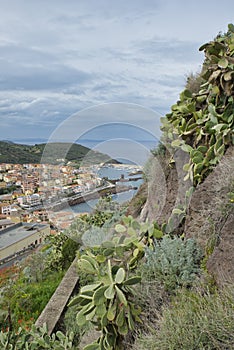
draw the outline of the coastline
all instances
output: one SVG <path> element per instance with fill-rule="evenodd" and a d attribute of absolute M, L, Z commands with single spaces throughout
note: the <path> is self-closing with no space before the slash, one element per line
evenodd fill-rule
<path fill-rule="evenodd" d="M 109 195 L 116 194 L 134 189 L 137 187 L 121 185 L 116 185 L 108 184 L 110 185 L 104 187 L 94 189 L 94 190 L 87 192 L 83 194 L 75 195 L 69 198 L 64 199 L 50 205 L 45 205 L 43 206 L 45 210 L 59 211 L 70 206 L 74 206 L 78 204 L 85 203 L 85 202 L 93 199 L 97 199 L 104 196 Z"/>

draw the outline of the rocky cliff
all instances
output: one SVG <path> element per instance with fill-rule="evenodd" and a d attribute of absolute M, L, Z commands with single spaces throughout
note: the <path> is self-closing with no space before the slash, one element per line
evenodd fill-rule
<path fill-rule="evenodd" d="M 196 89 L 193 89 L 193 84 L 187 84 L 186 89 L 181 92 L 179 99 L 171 108 L 171 112 L 162 119 L 162 144 L 164 148 L 164 153 L 161 152 L 163 148 L 158 148 L 146 166 L 147 190 L 147 200 L 140 213 L 140 220 L 157 221 L 161 227 L 162 231 L 171 235 L 181 235 L 195 238 L 203 249 L 207 268 L 220 285 L 229 282 L 234 282 L 234 256 L 233 251 L 234 221 L 233 204 L 229 197 L 230 192 L 234 193 L 234 48 L 234 26 L 229 23 L 227 33 L 220 34 L 212 41 L 203 45 L 200 50 L 205 52 L 205 60 L 200 74 L 195 81 Z"/>
<path fill-rule="evenodd" d="M 190 199 L 187 209 L 186 215 L 183 221 L 177 224 L 176 231 L 184 234 L 186 238 L 191 237 L 196 238 L 207 256 L 207 269 L 214 277 L 217 283 L 221 285 L 228 282 L 234 282 L 234 204 L 229 201 L 228 193 L 233 189 L 234 177 L 234 147 L 230 146 L 221 161 L 204 181 L 204 182 L 197 186 Z M 187 160 L 182 152 L 176 155 L 174 164 L 169 164 L 169 158 L 151 158 L 151 167 L 150 178 L 147 184 L 147 200 L 141 211 L 140 218 L 142 220 L 156 221 L 161 224 L 167 222 L 172 215 L 173 209 L 184 203 L 185 193 L 189 186 L 183 180 L 184 174 L 183 170 L 183 165 Z"/>

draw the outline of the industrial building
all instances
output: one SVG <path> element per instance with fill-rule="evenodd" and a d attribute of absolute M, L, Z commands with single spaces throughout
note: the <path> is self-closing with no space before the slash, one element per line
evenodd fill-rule
<path fill-rule="evenodd" d="M 34 223 L 21 223 L 23 222 L 13 225 L 2 230 L 0 230 L 0 264 L 8 260 L 30 248 L 33 248 L 39 245 L 44 239 L 44 238 L 50 234 L 50 227 L 48 224 Z"/>

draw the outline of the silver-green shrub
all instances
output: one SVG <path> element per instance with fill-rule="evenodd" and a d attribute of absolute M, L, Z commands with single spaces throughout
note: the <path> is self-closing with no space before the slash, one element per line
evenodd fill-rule
<path fill-rule="evenodd" d="M 200 261 L 202 257 L 202 253 L 195 240 L 191 239 L 184 240 L 178 237 L 171 238 L 170 236 L 165 236 L 160 240 L 155 241 L 153 250 L 146 247 L 146 262 L 143 267 L 144 273 L 147 279 L 155 279 L 164 284 L 166 290 L 172 290 L 180 286 L 188 287 L 191 286 L 194 280 L 200 271 Z"/>

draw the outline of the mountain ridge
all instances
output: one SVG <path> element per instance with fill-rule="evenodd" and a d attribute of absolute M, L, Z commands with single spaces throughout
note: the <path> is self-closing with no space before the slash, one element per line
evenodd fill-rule
<path fill-rule="evenodd" d="M 7 140 L 0 140 L 0 163 L 22 164 L 27 163 L 43 163 L 60 164 L 62 160 L 62 162 L 66 163 L 70 161 L 79 164 L 82 162 L 89 164 L 106 163 L 120 163 L 116 160 L 107 155 L 79 144 L 62 142 L 46 143 L 40 143 L 32 145 L 15 143 Z"/>

